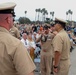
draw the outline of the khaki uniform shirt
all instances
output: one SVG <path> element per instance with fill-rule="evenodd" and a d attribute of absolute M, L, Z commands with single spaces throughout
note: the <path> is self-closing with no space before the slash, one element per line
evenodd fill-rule
<path fill-rule="evenodd" d="M 26 25 L 26 29 L 27 31 L 31 31 L 32 30 L 32 26 L 30 25 Z"/>
<path fill-rule="evenodd" d="M 61 30 L 54 38 L 53 41 L 53 45 L 54 51 L 59 51 L 61 54 L 61 59 L 66 60 L 64 59 L 69 59 L 70 57 L 70 40 L 67 33 L 65 33 L 67 32 L 63 30 L 65 29 Z"/>
<path fill-rule="evenodd" d="M 0 28 L 0 75 L 27 75 L 32 72 L 35 68 L 35 66 L 29 55 L 29 54 L 26 49 L 25 47 L 20 40 L 17 39 L 11 35 L 10 34 L 5 28 L 1 27 Z"/>
<path fill-rule="evenodd" d="M 15 37 L 19 39 L 20 38 L 20 34 L 18 29 L 14 26 L 10 29 L 10 33 Z"/>
<path fill-rule="evenodd" d="M 50 33 L 46 36 L 48 36 L 47 39 L 47 41 L 46 42 L 42 42 L 41 48 L 42 48 L 41 52 L 43 53 L 40 54 L 47 54 L 52 55 L 52 38 L 50 37 L 52 37 Z M 46 52 L 44 52 L 45 49 Z"/>

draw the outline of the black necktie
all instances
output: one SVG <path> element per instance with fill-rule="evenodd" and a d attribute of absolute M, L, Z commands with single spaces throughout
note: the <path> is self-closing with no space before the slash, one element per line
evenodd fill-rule
<path fill-rule="evenodd" d="M 25 45 L 27 45 L 27 42 L 25 40 Z"/>

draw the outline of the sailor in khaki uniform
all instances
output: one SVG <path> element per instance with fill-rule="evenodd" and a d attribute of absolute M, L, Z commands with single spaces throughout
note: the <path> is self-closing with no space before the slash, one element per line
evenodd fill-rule
<path fill-rule="evenodd" d="M 51 55 L 52 51 L 51 42 L 52 44 L 51 33 L 50 35 L 49 30 L 47 26 L 41 36 L 40 41 L 41 39 L 41 62 L 40 63 L 41 75 L 50 75 L 51 71 L 51 66 L 52 54 Z"/>
<path fill-rule="evenodd" d="M 20 34 L 18 29 L 13 25 L 13 26 L 10 30 L 11 35 L 12 35 L 17 38 L 20 39 Z"/>
<path fill-rule="evenodd" d="M 16 5 L 16 4 L 12 2 L 10 2 L 6 3 L 0 4 L 0 75 L 34 75 L 33 71 L 35 70 L 35 66 L 32 60 L 25 47 L 22 43 L 21 41 L 14 37 L 9 33 L 9 31 L 13 24 L 14 9 L 14 8 Z"/>
<path fill-rule="evenodd" d="M 55 26 L 54 24 L 55 29 L 58 33 L 57 34 L 54 38 L 53 41 L 54 55 L 54 70 L 53 68 L 55 75 L 68 75 L 70 64 L 70 40 L 67 33 L 64 29 L 65 27 L 66 21 L 56 18 L 55 21 Z"/>

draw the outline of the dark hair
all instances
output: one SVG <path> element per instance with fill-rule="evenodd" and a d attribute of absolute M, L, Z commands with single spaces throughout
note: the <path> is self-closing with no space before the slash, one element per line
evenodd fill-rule
<path fill-rule="evenodd" d="M 45 30 L 48 30 L 49 27 L 46 25 L 44 27 Z"/>
<path fill-rule="evenodd" d="M 51 24 L 51 27 L 54 27 L 55 24 Z"/>

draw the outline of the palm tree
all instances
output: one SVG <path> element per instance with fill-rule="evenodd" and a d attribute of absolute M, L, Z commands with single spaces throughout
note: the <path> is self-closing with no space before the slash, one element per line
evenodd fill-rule
<path fill-rule="evenodd" d="M 35 17 L 35 21 L 36 21 L 36 17 L 39 22 L 41 10 L 40 8 L 38 9 L 34 10 L 36 11 Z"/>
<path fill-rule="evenodd" d="M 72 20 L 72 16 L 73 12 L 69 9 L 68 11 L 69 17 L 70 22 Z"/>
<path fill-rule="evenodd" d="M 52 17 L 51 19 L 52 12 L 50 12 L 50 20 L 52 20 Z"/>
<path fill-rule="evenodd" d="M 70 21 L 70 14 L 71 10 L 68 10 L 69 18 Z"/>
<path fill-rule="evenodd" d="M 35 21 L 36 21 L 38 9 L 35 9 L 36 12 L 35 17 Z"/>
<path fill-rule="evenodd" d="M 39 21 L 41 9 L 39 7 L 38 12 L 38 21 Z"/>
<path fill-rule="evenodd" d="M 70 12 L 71 16 L 71 22 L 72 20 L 72 16 L 73 12 L 72 11 Z"/>
<path fill-rule="evenodd" d="M 51 21 L 53 20 L 54 16 L 54 11 L 52 12 L 50 12 L 50 16 L 52 17 L 50 17 Z"/>
<path fill-rule="evenodd" d="M 48 16 L 48 12 L 46 12 L 47 18 Z"/>
<path fill-rule="evenodd" d="M 44 15 L 45 9 L 44 7 L 41 11 L 42 15 L 42 21 L 44 21 Z"/>
<path fill-rule="evenodd" d="M 52 21 L 54 17 L 54 10 L 52 13 Z"/>
<path fill-rule="evenodd" d="M 68 15 L 68 12 L 66 12 L 66 20 L 69 20 L 67 19 Z"/>
<path fill-rule="evenodd" d="M 46 9 L 44 7 L 41 11 L 42 15 L 42 21 L 44 21 L 45 23 L 46 15 L 48 15 L 48 13 Z"/>
<path fill-rule="evenodd" d="M 27 11 L 25 11 L 25 17 L 26 19 L 26 15 Z"/>
<path fill-rule="evenodd" d="M 44 12 L 44 22 L 46 18 L 46 15 L 48 15 L 48 13 L 46 9 Z"/>
<path fill-rule="evenodd" d="M 41 12 L 40 17 L 40 21 L 42 21 L 42 16 L 43 18 L 42 14 L 42 10 L 40 10 L 40 14 Z"/>

